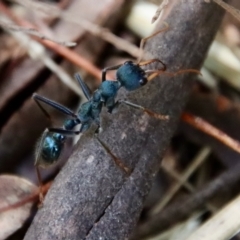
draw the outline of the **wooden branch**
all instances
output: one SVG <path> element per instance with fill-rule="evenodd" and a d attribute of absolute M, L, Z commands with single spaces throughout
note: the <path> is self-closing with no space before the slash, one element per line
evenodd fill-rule
<path fill-rule="evenodd" d="M 39 210 L 24 240 L 37 239 L 101 239 L 127 239 L 134 229 L 142 209 L 144 201 L 151 187 L 153 179 L 160 166 L 161 158 L 176 127 L 181 112 L 191 88 L 195 74 L 183 74 L 173 78 L 162 76 L 153 80 L 141 89 L 127 95 L 129 101 L 142 105 L 158 113 L 170 115 L 170 121 L 161 121 L 153 118 L 140 111 L 122 105 L 116 114 L 102 113 L 103 131 L 99 136 L 117 158 L 121 160 L 125 166 L 132 170 L 130 176 L 117 166 L 113 159 L 91 133 L 85 134 L 78 143 L 71 157 L 56 179 L 45 199 L 43 208 Z M 209 46 L 217 30 L 223 15 L 223 10 L 214 3 L 208 4 L 202 1 L 181 1 L 175 0 L 170 2 L 165 12 L 164 20 L 170 25 L 169 31 L 151 39 L 147 45 L 147 49 L 156 58 L 160 58 L 167 66 L 169 71 L 188 68 L 199 69 L 203 61 Z M 158 29 L 162 28 L 162 24 L 158 24 Z"/>

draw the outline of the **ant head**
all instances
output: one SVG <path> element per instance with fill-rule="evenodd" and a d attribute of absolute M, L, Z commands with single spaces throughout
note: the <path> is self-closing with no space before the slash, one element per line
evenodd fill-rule
<path fill-rule="evenodd" d="M 124 87 L 126 90 L 131 91 L 135 90 L 139 88 L 147 83 L 147 78 L 145 74 L 145 71 L 137 64 L 131 61 L 127 61 L 119 68 L 118 69 L 116 73 L 117 79 L 120 83 L 122 87 Z"/>

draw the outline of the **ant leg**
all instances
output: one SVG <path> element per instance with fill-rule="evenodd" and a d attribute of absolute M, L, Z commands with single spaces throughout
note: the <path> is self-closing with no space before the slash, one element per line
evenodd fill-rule
<path fill-rule="evenodd" d="M 145 112 L 149 115 L 155 118 L 162 120 L 168 120 L 169 118 L 169 116 L 167 115 L 162 115 L 154 112 L 140 105 L 135 104 L 128 101 L 122 100 L 120 100 L 117 102 L 125 104 L 129 106 L 133 107 L 137 109 L 140 109 Z"/>
<path fill-rule="evenodd" d="M 137 63 L 141 63 L 139 62 L 142 60 L 143 54 L 143 49 L 146 42 L 146 41 L 162 32 L 167 31 L 169 28 L 168 24 L 165 22 L 164 23 L 165 27 L 162 29 L 161 29 L 158 31 L 147 37 L 142 39 L 140 43 L 140 48 L 139 46 L 140 50 L 140 55 L 138 59 Z"/>
<path fill-rule="evenodd" d="M 161 71 L 157 70 L 146 70 L 145 72 L 146 74 L 150 74 L 147 78 L 148 81 L 150 81 L 157 76 L 162 74 L 166 71 L 161 70 L 163 71 L 159 70 Z"/>
<path fill-rule="evenodd" d="M 105 107 L 109 110 L 106 110 L 110 113 L 112 113 L 113 109 L 116 108 L 117 102 L 115 102 L 115 98 L 114 97 L 110 97 L 110 99 L 109 97 L 105 103 Z"/>
<path fill-rule="evenodd" d="M 94 121 L 97 126 L 96 130 L 95 131 L 95 135 L 97 135 L 102 132 L 102 130 L 100 122 L 100 117 L 98 117 L 94 119 Z"/>
<path fill-rule="evenodd" d="M 166 72 L 162 74 L 165 74 L 169 76 L 175 76 L 179 74 L 186 73 L 194 73 L 202 75 L 200 71 L 195 69 L 184 69 L 180 70 L 176 72 Z"/>
<path fill-rule="evenodd" d="M 147 65 L 152 63 L 157 62 L 161 63 L 163 67 L 162 69 L 158 69 L 158 71 L 165 71 L 166 70 L 166 66 L 161 60 L 157 59 L 152 59 L 138 63 L 139 66 L 142 66 Z"/>
<path fill-rule="evenodd" d="M 102 129 L 100 124 L 97 124 L 97 127 L 94 133 L 95 133 L 96 136 L 103 131 L 102 130 Z"/>
<path fill-rule="evenodd" d="M 84 132 L 89 129 L 92 123 L 91 121 L 87 121 L 89 122 L 82 123 L 80 129 L 76 131 L 68 129 L 60 128 L 48 128 L 48 131 L 51 132 L 58 133 L 64 135 L 77 135 Z M 96 123 L 99 125 L 101 124 Z"/>
<path fill-rule="evenodd" d="M 184 73 L 193 73 L 200 74 L 202 73 L 198 70 L 194 69 L 186 69 L 180 70 L 176 72 L 167 72 L 163 70 L 159 70 L 155 69 L 157 70 L 146 70 L 145 73 L 150 74 L 147 78 L 148 81 L 152 80 L 154 78 L 159 75 L 166 75 L 172 77 L 176 76 L 176 75 Z"/>
<path fill-rule="evenodd" d="M 126 173 L 124 174 L 130 175 L 131 171 L 122 161 L 115 156 L 103 141 L 99 139 L 99 137 L 95 135 L 95 136 L 98 141 L 106 151 L 112 158 L 117 166 L 123 171 Z"/>
<path fill-rule="evenodd" d="M 68 130 L 61 128 L 48 128 L 49 133 L 50 132 L 57 133 L 64 135 L 77 135 L 81 133 L 82 132 L 81 129 L 77 131 L 72 130 Z"/>
<path fill-rule="evenodd" d="M 72 111 L 66 107 L 58 103 L 47 98 L 37 94 L 38 93 L 34 93 L 32 97 L 35 101 L 39 107 L 41 109 L 48 119 L 51 119 L 49 114 L 48 113 L 43 107 L 41 104 L 41 102 L 42 102 L 54 108 L 62 113 L 72 117 L 75 118 L 77 118 L 77 115 Z"/>
<path fill-rule="evenodd" d="M 85 82 L 84 82 L 79 73 L 76 73 L 74 76 L 75 78 L 78 82 L 84 94 L 88 101 L 89 99 L 90 101 L 91 96 L 91 92 L 89 88 Z"/>
<path fill-rule="evenodd" d="M 106 75 L 107 71 L 111 70 L 115 70 L 122 66 L 122 64 L 118 64 L 120 65 L 110 66 L 112 67 L 107 67 L 102 70 L 102 82 L 106 80 Z"/>
<path fill-rule="evenodd" d="M 39 206 L 41 207 L 43 204 L 44 197 L 43 194 L 43 186 L 41 176 L 40 170 L 38 166 L 35 166 L 35 168 L 38 180 L 38 183 L 39 187 L 38 185 L 39 191 L 39 204 L 40 202 Z"/>

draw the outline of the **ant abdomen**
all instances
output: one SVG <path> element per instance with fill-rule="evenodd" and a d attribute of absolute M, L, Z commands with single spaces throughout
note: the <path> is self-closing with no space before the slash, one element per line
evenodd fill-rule
<path fill-rule="evenodd" d="M 58 161 L 62 151 L 65 140 L 65 136 L 62 135 L 62 134 L 45 131 L 37 144 L 36 159 L 35 165 L 40 166 L 38 167 L 46 168 L 52 165 L 56 162 Z M 41 146 L 40 148 L 38 147 Z"/>

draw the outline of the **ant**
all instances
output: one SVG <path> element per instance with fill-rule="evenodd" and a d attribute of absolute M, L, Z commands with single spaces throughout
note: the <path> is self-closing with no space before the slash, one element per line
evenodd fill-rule
<path fill-rule="evenodd" d="M 102 69 L 102 81 L 97 90 L 91 94 L 90 90 L 79 74 L 75 74 L 75 77 L 79 84 L 87 100 L 87 101 L 80 106 L 79 110 L 75 114 L 73 111 L 62 105 L 49 99 L 34 93 L 32 97 L 46 116 L 50 119 L 50 117 L 46 110 L 42 107 L 41 103 L 44 103 L 56 109 L 69 117 L 64 123 L 62 128 L 48 128 L 44 131 L 36 148 L 36 157 L 35 164 L 41 192 L 41 181 L 39 167 L 46 168 L 58 161 L 58 160 L 63 149 L 66 138 L 66 135 L 73 135 L 82 133 L 89 129 L 93 122 L 97 125 L 96 133 L 98 133 L 101 128 L 100 121 L 100 115 L 103 107 L 106 107 L 109 113 L 110 113 L 121 104 L 125 104 L 141 110 L 152 116 L 162 120 L 167 120 L 168 116 L 155 113 L 139 105 L 123 100 L 115 100 L 119 90 L 122 87 L 129 91 L 133 91 L 138 89 L 145 85 L 149 81 L 162 73 L 174 76 L 180 73 L 189 72 L 199 73 L 199 71 L 192 69 L 183 70 L 173 73 L 166 72 L 166 66 L 160 59 L 153 59 L 141 62 L 139 59 L 137 63 L 131 61 L 127 61 L 122 64 Z M 163 66 L 159 69 L 149 70 L 144 70 L 140 67 L 158 62 Z M 116 81 L 108 80 L 106 78 L 107 71 L 111 70 L 116 70 Z M 142 40 L 141 39 L 140 50 L 143 49 L 144 42 L 161 32 L 162 32 L 169 28 L 167 27 Z M 80 129 L 76 131 L 72 129 L 81 124 Z M 42 199 L 40 195 L 40 202 Z"/>

